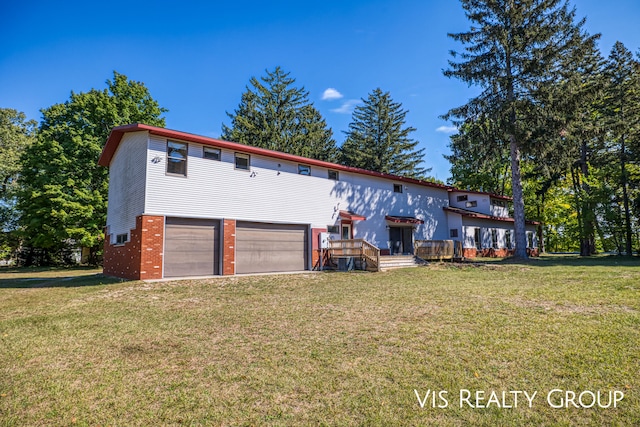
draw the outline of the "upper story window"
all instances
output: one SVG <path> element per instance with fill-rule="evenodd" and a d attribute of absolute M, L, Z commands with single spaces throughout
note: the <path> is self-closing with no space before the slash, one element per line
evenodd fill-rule
<path fill-rule="evenodd" d="M 394 193 L 403 193 L 403 188 L 402 184 L 393 184 L 393 189 Z"/>
<path fill-rule="evenodd" d="M 491 199 L 491 204 L 495 206 L 502 207 L 506 207 L 506 202 L 503 200 Z"/>
<path fill-rule="evenodd" d="M 339 172 L 334 170 L 328 170 L 328 179 L 334 180 L 337 181 L 339 180 Z"/>
<path fill-rule="evenodd" d="M 207 159 L 220 161 L 221 159 L 221 150 L 217 148 L 207 147 L 203 147 L 203 158 Z"/>
<path fill-rule="evenodd" d="M 249 170 L 250 168 L 250 157 L 248 154 L 240 153 L 235 153 L 235 167 L 236 169 Z"/>
<path fill-rule="evenodd" d="M 298 174 L 310 176 L 311 174 L 311 170 L 310 166 L 306 165 L 298 165 Z"/>
<path fill-rule="evenodd" d="M 169 174 L 173 174 L 187 176 L 187 154 L 188 146 L 187 144 L 173 141 L 167 141 L 167 163 L 166 172 Z"/>
<path fill-rule="evenodd" d="M 477 207 L 477 201 L 467 201 L 464 206 L 468 208 Z"/>
<path fill-rule="evenodd" d="M 457 197 L 457 201 L 460 202 L 467 201 L 468 199 L 468 195 L 460 195 L 458 196 Z"/>

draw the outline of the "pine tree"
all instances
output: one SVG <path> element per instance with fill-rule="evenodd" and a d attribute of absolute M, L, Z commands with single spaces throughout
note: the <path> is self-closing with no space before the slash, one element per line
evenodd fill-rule
<path fill-rule="evenodd" d="M 32 259 L 28 253 L 26 263 L 52 263 L 60 260 L 59 254 L 71 244 L 90 248 L 92 262 L 96 262 L 103 240 L 103 228 L 106 222 L 106 211 L 108 191 L 108 169 L 98 166 L 97 162 L 110 131 L 114 126 L 136 123 L 164 126 L 165 122 L 160 115 L 165 112 L 151 96 L 143 83 L 128 80 L 124 75 L 114 72 L 113 79 L 107 81 L 108 88 L 103 90 L 93 89 L 85 93 L 72 93 L 68 101 L 42 110 L 43 119 L 40 124 L 36 141 L 28 147 L 23 154 L 20 177 L 22 187 L 18 199 L 25 246 L 39 252 L 38 259 Z"/>
<path fill-rule="evenodd" d="M 410 134 L 417 129 L 405 126 L 405 119 L 408 111 L 402 109 L 402 105 L 392 100 L 389 93 L 377 88 L 367 98 L 362 100 L 363 104 L 355 107 L 349 129 L 346 133 L 347 137 L 341 149 L 342 153 L 342 162 L 346 165 L 384 173 L 415 178 L 425 178 L 425 174 L 430 170 L 420 166 L 423 160 L 424 149 L 416 149 L 418 142 L 410 138 Z"/>
<path fill-rule="evenodd" d="M 308 99 L 308 92 L 303 88 L 292 87 L 296 80 L 290 77 L 290 73 L 284 72 L 279 66 L 273 71 L 266 71 L 267 75 L 259 80 L 253 76 L 250 80 L 250 85 L 242 95 L 238 108 L 232 113 L 227 113 L 232 122 L 230 126 L 222 125 L 222 139 L 277 151 L 333 162 L 337 160 L 338 150 L 331 131 L 319 112 Z"/>
<path fill-rule="evenodd" d="M 544 103 L 540 95 L 551 94 L 545 88 L 556 83 L 567 64 L 565 58 L 574 56 L 572 52 L 581 49 L 588 37 L 580 31 L 585 20 L 575 23 L 575 9 L 570 10 L 566 0 L 461 0 L 466 16 L 473 24 L 469 32 L 450 34 L 453 39 L 466 45 L 464 53 L 451 52 L 454 59 L 460 57 L 461 62 L 449 61 L 450 68 L 444 72 L 447 77 L 455 77 L 471 85 L 478 85 L 483 91 L 465 106 L 453 109 L 445 116 L 460 125 L 469 120 L 474 120 L 473 112 L 481 111 L 498 126 L 503 135 L 502 143 L 509 147 L 512 192 L 514 206 L 516 257 L 526 259 L 525 209 L 520 162 L 524 153 L 535 148 L 535 144 L 544 144 L 544 140 L 533 132 L 545 127 L 540 125 L 550 113 L 545 109 L 554 103 Z"/>

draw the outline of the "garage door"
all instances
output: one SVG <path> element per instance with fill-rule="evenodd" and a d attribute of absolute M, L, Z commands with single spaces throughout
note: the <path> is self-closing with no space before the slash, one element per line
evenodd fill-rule
<path fill-rule="evenodd" d="M 308 248 L 307 225 L 290 225 L 257 223 L 237 222 L 236 227 L 236 274 L 247 273 L 299 271 L 307 269 Z"/>
<path fill-rule="evenodd" d="M 219 221 L 215 220 L 189 219 L 183 218 L 167 218 L 165 229 L 164 272 L 164 277 L 208 276 L 219 274 L 219 258 L 218 253 L 219 243 Z"/>

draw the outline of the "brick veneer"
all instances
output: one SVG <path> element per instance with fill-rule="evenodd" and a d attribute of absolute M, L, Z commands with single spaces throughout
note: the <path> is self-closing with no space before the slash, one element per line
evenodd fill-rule
<path fill-rule="evenodd" d="M 236 233 L 236 220 L 225 219 L 223 222 L 223 258 L 222 275 L 235 275 L 235 255 Z"/>
<path fill-rule="evenodd" d="M 156 216 L 140 215 L 136 219 L 136 227 L 130 231 L 129 240 L 125 244 L 119 245 L 111 244 L 111 235 L 108 226 L 105 231 L 104 254 L 104 264 L 103 268 L 104 274 L 128 279 L 141 280 L 162 278 L 163 247 L 164 239 L 164 216 Z"/>
<path fill-rule="evenodd" d="M 320 233 L 328 231 L 326 228 L 311 228 L 312 248 L 312 269 L 316 270 L 320 270 L 320 256 L 319 237 Z M 328 264 L 327 263 L 328 257 L 328 251 L 325 251 L 323 258 L 324 258 L 324 265 Z"/>
<path fill-rule="evenodd" d="M 485 248 L 479 250 L 475 248 L 463 248 L 463 255 L 465 258 L 488 257 L 506 257 L 511 256 L 515 253 L 514 249 L 499 248 L 501 249 Z M 527 255 L 533 257 L 539 256 L 538 248 L 527 248 Z"/>

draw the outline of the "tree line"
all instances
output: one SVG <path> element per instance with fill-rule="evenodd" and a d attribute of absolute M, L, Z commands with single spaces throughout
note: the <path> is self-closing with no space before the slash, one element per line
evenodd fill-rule
<path fill-rule="evenodd" d="M 451 185 L 513 196 L 516 248 L 524 248 L 524 217 L 540 221 L 539 240 L 551 251 L 579 251 L 584 257 L 602 250 L 630 254 L 640 246 L 640 52 L 634 56 L 622 43 L 617 42 L 606 59 L 596 47 L 600 34 L 590 35 L 583 28 L 585 21 L 576 19 L 576 10 L 565 0 L 460 0 L 471 25 L 470 31 L 449 35 L 465 47 L 461 52 L 454 51 L 445 75 L 481 88 L 481 93 L 464 105 L 450 110 L 443 117 L 456 124 L 458 131 L 450 140 Z"/>
<path fill-rule="evenodd" d="M 88 263 L 99 264 L 104 240 L 103 229 L 106 223 L 108 187 L 108 169 L 98 166 L 97 162 L 111 129 L 116 126 L 135 123 L 164 127 L 166 110 L 153 98 L 144 83 L 130 80 L 124 75 L 114 72 L 105 89 L 71 94 L 67 101 L 41 110 L 42 116 L 40 123 L 27 119 L 23 113 L 9 108 L 0 108 L 0 154 L 3 160 L 0 170 L 1 189 L 0 198 L 0 260 L 16 256 L 20 265 L 71 264 L 76 248 L 85 248 Z M 410 136 L 416 129 L 405 124 L 407 111 L 386 92 L 376 89 L 356 107 L 343 144 L 339 147 L 321 114 L 309 100 L 309 93 L 302 87 L 296 87 L 294 79 L 279 66 L 260 78 L 252 77 L 236 109 L 228 115 L 232 123 L 222 125 L 222 139 L 380 172 L 425 179 L 428 170 L 422 167 L 423 150 L 417 149 L 418 142 Z"/>

